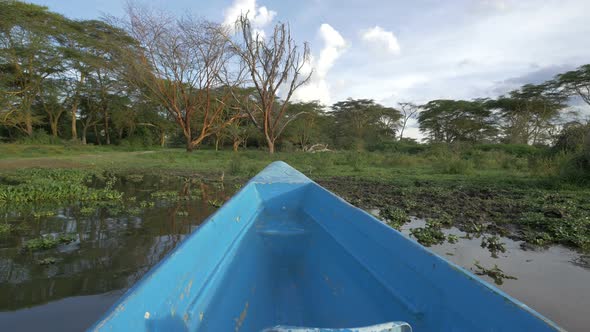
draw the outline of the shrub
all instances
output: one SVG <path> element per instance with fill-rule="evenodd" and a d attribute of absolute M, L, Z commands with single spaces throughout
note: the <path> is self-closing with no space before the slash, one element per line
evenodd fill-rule
<path fill-rule="evenodd" d="M 473 171 L 473 164 L 471 161 L 455 157 L 449 158 L 440 158 L 436 161 L 435 161 L 433 165 L 436 171 L 443 174 L 467 174 Z"/>
<path fill-rule="evenodd" d="M 356 172 L 360 172 L 363 168 L 364 163 L 363 156 L 358 152 L 349 152 L 346 157 L 346 164 L 351 167 Z"/>
<path fill-rule="evenodd" d="M 424 161 L 419 156 L 397 153 L 392 154 L 388 154 L 383 156 L 379 163 L 381 166 L 388 167 L 401 167 L 399 166 L 405 167 L 414 166 Z"/>
<path fill-rule="evenodd" d="M 584 125 L 575 123 L 577 124 L 571 124 L 565 127 L 558 136 L 555 143 L 553 147 L 553 152 L 578 152 L 584 150 L 584 145 L 589 143 L 586 142 L 590 134 L 590 123 Z"/>
<path fill-rule="evenodd" d="M 559 172 L 560 177 L 569 182 L 578 184 L 582 185 L 586 184 L 590 184 L 590 151 L 588 152 L 581 152 L 573 155 L 562 163 Z"/>
<path fill-rule="evenodd" d="M 321 172 L 320 173 L 325 171 L 330 167 L 334 165 L 334 158 L 332 153 L 328 152 L 324 152 L 322 153 L 317 153 L 313 154 L 313 166 L 317 172 Z"/>
<path fill-rule="evenodd" d="M 380 142 L 376 144 L 369 146 L 368 149 L 370 151 L 395 152 L 399 153 L 416 154 L 422 153 L 426 151 L 430 148 L 428 144 L 419 144 L 415 142 L 403 141 L 387 141 L 383 142 Z"/>
<path fill-rule="evenodd" d="M 282 152 L 294 152 L 296 149 L 295 145 L 290 141 L 286 140 L 285 140 L 281 142 L 279 146 L 279 150 Z"/>
<path fill-rule="evenodd" d="M 142 150 L 148 147 L 150 147 L 154 145 L 154 143 L 151 138 L 152 137 L 146 136 L 140 136 L 136 135 L 138 136 L 132 136 L 127 138 L 120 141 L 118 145 L 126 149 L 131 151 L 136 150 Z"/>
<path fill-rule="evenodd" d="M 505 153 L 521 157 L 537 155 L 542 153 L 548 149 L 545 147 L 537 146 L 533 146 L 525 144 L 480 144 L 474 146 L 474 149 L 484 151 L 501 151 Z"/>
<path fill-rule="evenodd" d="M 20 138 L 15 141 L 19 144 L 38 145 L 47 145 L 60 144 L 63 142 L 60 138 L 49 135 L 46 131 L 41 129 L 36 129 L 31 136 L 25 136 Z"/>

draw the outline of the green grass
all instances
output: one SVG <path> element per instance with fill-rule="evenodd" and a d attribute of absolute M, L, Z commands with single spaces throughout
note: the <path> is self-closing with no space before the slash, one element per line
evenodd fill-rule
<path fill-rule="evenodd" d="M 564 162 L 572 159 L 567 156 L 550 156 L 540 149 L 521 146 L 500 147 L 493 145 L 455 148 L 446 146 L 433 146 L 405 151 L 379 152 L 359 152 L 341 151 L 320 153 L 280 152 L 272 155 L 260 150 L 248 150 L 235 153 L 228 151 L 198 150 L 188 154 L 182 149 L 163 149 L 131 152 L 112 147 L 0 144 L 0 207 L 18 203 L 60 202 L 70 200 L 82 200 L 87 202 L 120 201 L 123 196 L 112 187 L 112 174 L 123 174 L 128 181 L 142 182 L 142 174 L 153 173 L 158 175 L 191 177 L 195 175 L 215 181 L 238 179 L 237 183 L 243 183 L 273 161 L 283 160 L 358 206 L 366 208 L 379 208 L 394 228 L 406 222 L 408 215 L 421 216 L 443 226 L 456 225 L 471 233 L 470 229 L 488 227 L 495 232 L 507 232 L 532 244 L 542 245 L 559 243 L 590 251 L 590 188 L 575 182 L 564 181 L 560 174 Z M 425 242 L 438 242 L 444 240 L 435 227 L 431 227 L 422 233 Z M 178 192 L 162 191 L 154 193 L 154 198 L 165 200 L 179 200 Z M 103 186 L 88 186 L 88 179 L 99 179 Z M 210 205 L 218 207 L 223 202 L 211 201 Z M 89 208 L 81 213 L 92 214 Z M 511 226 L 517 225 L 515 232 Z"/>
<path fill-rule="evenodd" d="M 118 170 L 135 169 L 163 171 L 174 170 L 219 176 L 248 177 L 252 176 L 273 161 L 283 160 L 312 178 L 322 178 L 336 176 L 386 180 L 398 182 L 420 180 L 443 182 L 504 183 L 543 182 L 552 181 L 551 176 L 539 176 L 537 163 L 529 167 L 528 156 L 520 156 L 496 150 L 471 150 L 460 153 L 437 147 L 414 154 L 395 152 L 350 152 L 344 151 L 314 154 L 299 152 L 269 154 L 264 151 L 254 150 L 242 151 L 235 153 L 228 151 L 199 150 L 188 154 L 182 149 L 163 149 L 155 151 L 141 151 L 131 152 L 114 147 L 41 145 L 32 145 L 0 144 L 0 169 L 31 167 L 66 168 L 76 167 L 88 169 L 114 169 Z"/>
<path fill-rule="evenodd" d="M 76 240 L 77 236 L 74 234 L 62 234 L 57 236 L 43 236 L 27 241 L 24 246 L 27 249 L 33 251 L 47 250 L 48 249 L 54 248 L 62 244 L 67 244 L 72 242 Z"/>

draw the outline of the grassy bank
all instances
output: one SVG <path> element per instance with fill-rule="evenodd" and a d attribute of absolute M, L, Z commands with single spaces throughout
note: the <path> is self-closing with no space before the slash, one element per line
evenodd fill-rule
<path fill-rule="evenodd" d="M 274 160 L 283 160 L 356 205 L 365 208 L 380 208 L 383 218 L 390 219 L 387 211 L 396 211 L 393 226 L 398 226 L 412 214 L 429 219 L 429 231 L 454 224 L 469 233 L 496 232 L 522 239 L 533 245 L 565 244 L 584 250 L 590 250 L 590 189 L 572 182 L 564 181 L 559 175 L 560 157 L 547 157 L 541 151 L 529 149 L 498 150 L 493 147 L 462 148 L 432 147 L 418 151 L 376 152 L 278 153 L 272 156 L 263 151 L 245 151 L 237 152 L 204 150 L 187 153 L 180 149 L 168 149 L 145 151 L 124 151 L 113 148 L 69 146 L 26 146 L 0 145 L 0 202 L 9 203 L 19 200 L 33 201 L 89 195 L 96 200 L 105 199 L 105 195 L 116 195 L 106 188 L 84 190 L 83 176 L 110 173 L 139 174 L 150 173 L 196 177 L 218 180 L 222 178 L 245 181 Z"/>

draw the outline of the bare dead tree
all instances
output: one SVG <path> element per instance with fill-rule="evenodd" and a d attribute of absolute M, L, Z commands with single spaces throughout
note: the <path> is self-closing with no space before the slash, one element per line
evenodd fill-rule
<path fill-rule="evenodd" d="M 241 74 L 230 75 L 224 72 L 231 68 L 237 68 L 230 65 L 233 53 L 222 26 L 218 24 L 189 17 L 178 19 L 161 12 L 155 12 L 129 4 L 127 11 L 128 20 L 125 24 L 126 31 L 139 42 L 139 54 L 128 54 L 127 58 L 128 64 L 126 72 L 128 79 L 150 98 L 164 107 L 181 129 L 186 140 L 186 150 L 190 151 L 199 146 L 203 140 L 242 116 L 238 109 L 228 117 L 226 102 L 232 98 L 232 90 L 241 79 Z M 226 115 L 221 124 L 219 122 L 221 115 Z"/>
<path fill-rule="evenodd" d="M 420 106 L 410 102 L 403 102 L 399 103 L 401 111 L 402 118 L 401 119 L 401 124 L 400 135 L 399 140 L 401 141 L 403 138 L 404 131 L 407 125 L 407 122 L 411 119 L 416 117 L 420 110 Z"/>
<path fill-rule="evenodd" d="M 308 82 L 312 73 L 304 73 L 304 68 L 310 57 L 310 49 L 308 44 L 304 43 L 302 49 L 297 46 L 291 35 L 289 26 L 283 22 L 275 25 L 272 35 L 265 38 L 252 27 L 247 15 L 241 15 L 236 24 L 242 39 L 240 43 L 232 43 L 243 62 L 249 74 L 251 83 L 254 87 L 258 102 L 250 103 L 254 107 L 243 107 L 252 121 L 264 136 L 270 153 L 275 153 L 275 142 L 290 122 L 297 118 L 300 113 L 287 116 L 287 107 L 294 92 L 301 86 Z"/>

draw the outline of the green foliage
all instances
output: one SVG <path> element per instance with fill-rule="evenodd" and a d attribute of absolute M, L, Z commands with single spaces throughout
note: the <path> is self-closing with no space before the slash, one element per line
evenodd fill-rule
<path fill-rule="evenodd" d="M 584 150 L 588 140 L 590 139 L 590 123 L 582 124 L 577 122 L 573 122 L 565 125 L 564 127 L 557 137 L 553 149 L 555 152 L 576 153 L 580 152 Z"/>
<path fill-rule="evenodd" d="M 474 149 L 488 152 L 489 151 L 494 151 L 503 152 L 507 154 L 514 155 L 519 157 L 523 157 L 536 156 L 544 152 L 547 148 L 536 146 L 524 144 L 478 144 L 473 146 Z"/>
<path fill-rule="evenodd" d="M 365 164 L 365 161 L 362 154 L 357 152 L 350 152 L 346 154 L 346 164 L 350 166 L 354 172 L 358 172 L 362 171 Z"/>
<path fill-rule="evenodd" d="M 91 188 L 86 185 L 87 181 L 92 174 L 82 170 L 48 169 L 23 169 L 5 177 L 7 184 L 0 184 L 0 205 L 5 204 L 22 204 L 40 201 L 49 201 L 56 202 L 76 200 L 85 201 L 117 200 L 122 198 L 122 193 L 116 191 L 110 188 L 100 189 Z"/>
<path fill-rule="evenodd" d="M 462 159 L 457 157 L 453 157 L 449 158 L 439 158 L 434 164 L 435 170 L 440 173 L 445 174 L 455 174 L 459 175 L 470 174 L 473 170 L 473 163 L 469 160 Z"/>
<path fill-rule="evenodd" d="M 403 225 L 409 221 L 409 217 L 407 213 L 402 209 L 395 207 L 385 207 L 379 210 L 379 216 L 386 220 L 387 224 L 394 228 L 399 230 Z"/>
<path fill-rule="evenodd" d="M 72 242 L 77 239 L 77 234 L 62 234 L 54 236 L 48 235 L 33 239 L 26 242 L 24 246 L 25 249 L 33 251 L 45 250 L 53 248 L 58 246 L 62 244 L 67 244 Z"/>
<path fill-rule="evenodd" d="M 442 232 L 440 223 L 428 221 L 426 227 L 413 228 L 410 232 L 412 236 L 416 238 L 418 242 L 427 247 L 438 244 L 442 244 L 446 239 L 446 235 Z"/>
<path fill-rule="evenodd" d="M 457 235 L 451 234 L 450 233 L 447 237 L 447 239 L 448 243 L 453 244 L 457 243 L 459 239 Z"/>
<path fill-rule="evenodd" d="M 557 85 L 558 85 L 564 88 L 565 92 L 568 96 L 574 96 L 576 95 L 586 102 L 588 104 L 590 104 L 590 65 L 586 64 L 581 66 L 575 70 L 570 71 L 562 74 L 557 75 Z"/>
<path fill-rule="evenodd" d="M 180 196 L 178 192 L 176 191 L 157 191 L 151 193 L 150 196 L 155 199 L 165 200 L 172 201 L 179 200 Z"/>
<path fill-rule="evenodd" d="M 473 265 L 478 269 L 474 272 L 478 275 L 486 275 L 493 279 L 497 285 L 502 285 L 506 279 L 518 280 L 517 278 L 506 274 L 495 264 L 493 268 L 486 268 L 481 265 L 479 261 L 476 260 Z"/>
<path fill-rule="evenodd" d="M 241 159 L 240 159 L 238 155 L 231 157 L 228 167 L 228 174 L 231 175 L 236 176 L 242 174 L 244 168 L 243 167 L 243 163 Z"/>
<path fill-rule="evenodd" d="M 426 152 L 429 148 L 429 146 L 425 144 L 419 144 L 415 142 L 410 142 L 405 140 L 403 141 L 382 141 L 368 146 L 368 151 L 375 151 L 390 152 L 413 155 L 422 153 Z"/>
<path fill-rule="evenodd" d="M 559 176 L 566 181 L 580 185 L 590 185 L 590 150 L 587 152 L 580 152 L 573 155 L 566 159 L 561 165 L 559 172 Z"/>
<path fill-rule="evenodd" d="M 6 223 L 2 223 L 1 225 L 0 223 L 0 236 L 6 235 L 9 234 L 12 228 L 11 224 Z"/>
<path fill-rule="evenodd" d="M 83 215 L 89 216 L 94 214 L 96 210 L 94 207 L 84 207 L 80 209 L 80 213 Z"/>
<path fill-rule="evenodd" d="M 389 108 L 379 104 L 369 99 L 350 99 L 333 104 L 331 113 L 333 130 L 332 129 L 333 140 L 338 147 L 359 151 L 363 150 L 368 146 L 383 139 L 394 139 L 396 132 L 397 123 L 401 116 L 400 112 L 393 108 Z"/>
<path fill-rule="evenodd" d="M 500 242 L 500 238 L 495 235 L 487 237 L 483 237 L 481 244 L 482 249 L 483 248 L 487 248 L 490 252 L 493 258 L 498 258 L 498 253 L 500 252 L 505 253 L 506 249 L 504 243 Z"/>
<path fill-rule="evenodd" d="M 426 134 L 430 142 L 443 142 L 447 143 L 460 142 L 481 142 L 489 139 L 495 136 L 497 132 L 491 117 L 492 113 L 484 104 L 482 101 L 446 100 L 433 100 L 423 106 L 424 110 L 418 115 L 418 120 L 421 131 Z"/>
<path fill-rule="evenodd" d="M 33 213 L 33 217 L 37 219 L 42 218 L 48 217 L 56 215 L 56 212 L 54 211 L 34 211 Z"/>
<path fill-rule="evenodd" d="M 210 199 L 209 201 L 208 199 L 208 204 L 216 208 L 218 208 L 222 206 L 223 204 L 223 202 L 217 199 Z"/>
<path fill-rule="evenodd" d="M 23 136 L 14 141 L 18 144 L 27 145 L 52 145 L 63 144 L 63 140 L 57 137 L 52 136 L 48 134 L 44 129 L 38 129 L 33 132 L 31 136 Z"/>
<path fill-rule="evenodd" d="M 54 257 L 48 257 L 46 258 L 41 259 L 36 262 L 40 265 L 50 265 L 54 264 L 58 262 L 58 259 Z"/>
<path fill-rule="evenodd" d="M 327 172 L 334 164 L 334 160 L 335 156 L 334 153 L 328 152 L 323 152 L 319 153 L 313 153 L 311 161 L 314 172 L 314 174 L 321 174 Z"/>

